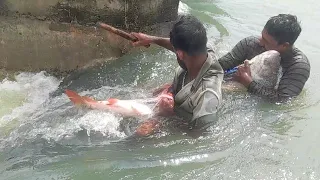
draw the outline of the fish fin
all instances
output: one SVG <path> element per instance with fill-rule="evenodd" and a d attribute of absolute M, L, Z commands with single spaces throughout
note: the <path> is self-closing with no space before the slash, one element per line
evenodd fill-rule
<path fill-rule="evenodd" d="M 82 99 L 83 101 L 88 102 L 97 102 L 97 101 L 87 96 L 83 96 Z"/>
<path fill-rule="evenodd" d="M 132 106 L 131 107 L 135 113 L 139 116 L 142 116 L 141 112 L 136 108 Z"/>
<path fill-rule="evenodd" d="M 83 104 L 85 103 L 80 95 L 75 92 L 71 90 L 66 89 L 65 92 L 68 97 L 74 104 L 79 105 Z"/>
<path fill-rule="evenodd" d="M 119 101 L 118 99 L 114 98 L 110 98 L 107 100 L 108 104 L 106 105 L 113 105 Z"/>
<path fill-rule="evenodd" d="M 67 90 L 69 89 L 65 90 L 65 92 L 71 101 L 76 105 L 83 105 L 87 103 L 85 102 L 96 102 L 95 100 L 89 97 L 85 96 L 81 96 L 75 92 L 71 90 Z"/>

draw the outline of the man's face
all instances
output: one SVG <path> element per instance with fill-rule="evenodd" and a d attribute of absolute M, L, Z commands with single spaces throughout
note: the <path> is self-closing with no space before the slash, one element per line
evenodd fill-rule
<path fill-rule="evenodd" d="M 280 44 L 270 35 L 269 35 L 265 29 L 262 32 L 260 39 L 260 45 L 264 47 L 267 50 L 275 50 L 281 53 L 282 52 L 283 52 L 287 49 L 288 45 L 288 43 Z"/>
<path fill-rule="evenodd" d="M 187 68 L 184 62 L 184 52 L 180 50 L 176 50 L 177 61 L 179 65 L 182 69 L 187 70 Z"/>

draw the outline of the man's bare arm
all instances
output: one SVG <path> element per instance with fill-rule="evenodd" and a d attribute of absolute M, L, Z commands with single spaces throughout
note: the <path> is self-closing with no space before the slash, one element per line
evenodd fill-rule
<path fill-rule="evenodd" d="M 133 32 L 132 35 L 138 38 L 138 41 L 134 42 L 133 45 L 136 46 L 145 46 L 151 44 L 155 44 L 165 48 L 173 52 L 174 52 L 174 49 L 171 43 L 169 38 L 168 38 L 153 36 L 141 33 L 137 33 Z"/>

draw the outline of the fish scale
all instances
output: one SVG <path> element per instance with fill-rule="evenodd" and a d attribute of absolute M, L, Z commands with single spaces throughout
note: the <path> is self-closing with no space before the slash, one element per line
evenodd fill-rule
<path fill-rule="evenodd" d="M 252 79 L 256 82 L 265 86 L 265 87 L 272 88 L 276 88 L 278 85 L 279 81 L 279 77 L 281 77 L 282 68 L 281 67 L 280 62 L 281 60 L 280 53 L 274 50 L 270 50 L 262 53 L 249 60 L 250 67 Z M 233 76 L 237 72 L 238 68 L 239 67 L 234 67 L 234 68 L 226 70 L 225 73 L 225 80 L 228 81 L 232 80 Z M 235 86 L 242 86 L 238 83 L 236 82 L 232 82 L 231 81 L 232 85 L 238 84 Z"/>

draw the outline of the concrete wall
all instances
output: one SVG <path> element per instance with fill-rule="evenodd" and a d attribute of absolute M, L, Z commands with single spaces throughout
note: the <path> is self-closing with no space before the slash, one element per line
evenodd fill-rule
<path fill-rule="evenodd" d="M 170 29 L 170 25 L 160 26 L 154 26 L 160 23 L 171 22 L 177 18 L 179 0 L 0 0 L 0 69 L 3 68 L 10 70 L 36 71 L 45 70 L 51 72 L 61 73 L 68 72 L 87 66 L 94 64 L 98 61 L 102 62 L 106 60 L 121 56 L 130 48 L 129 42 L 108 32 L 94 27 L 98 20 L 129 31 L 148 31 L 158 35 L 167 35 Z"/>
<path fill-rule="evenodd" d="M 109 23 L 115 26 L 130 29 L 135 29 L 141 26 L 152 25 L 156 23 L 168 22 L 177 18 L 177 15 L 179 0 L 0 0 L 0 13 L 12 16 L 23 16 L 32 17 L 36 19 L 70 23 L 75 22 L 82 24 L 93 24 L 98 21 Z"/>
<path fill-rule="evenodd" d="M 16 19 L 0 17 L 0 27 L 4 27 L 0 33 L 0 67 L 3 67 L 9 70 L 38 71 L 43 70 L 59 72 L 59 71 L 64 72 L 82 67 L 100 59 L 107 59 L 113 57 L 118 57 L 122 55 L 127 41 L 104 30 L 67 24 L 62 24 L 47 22 L 33 20 L 22 18 Z"/>

